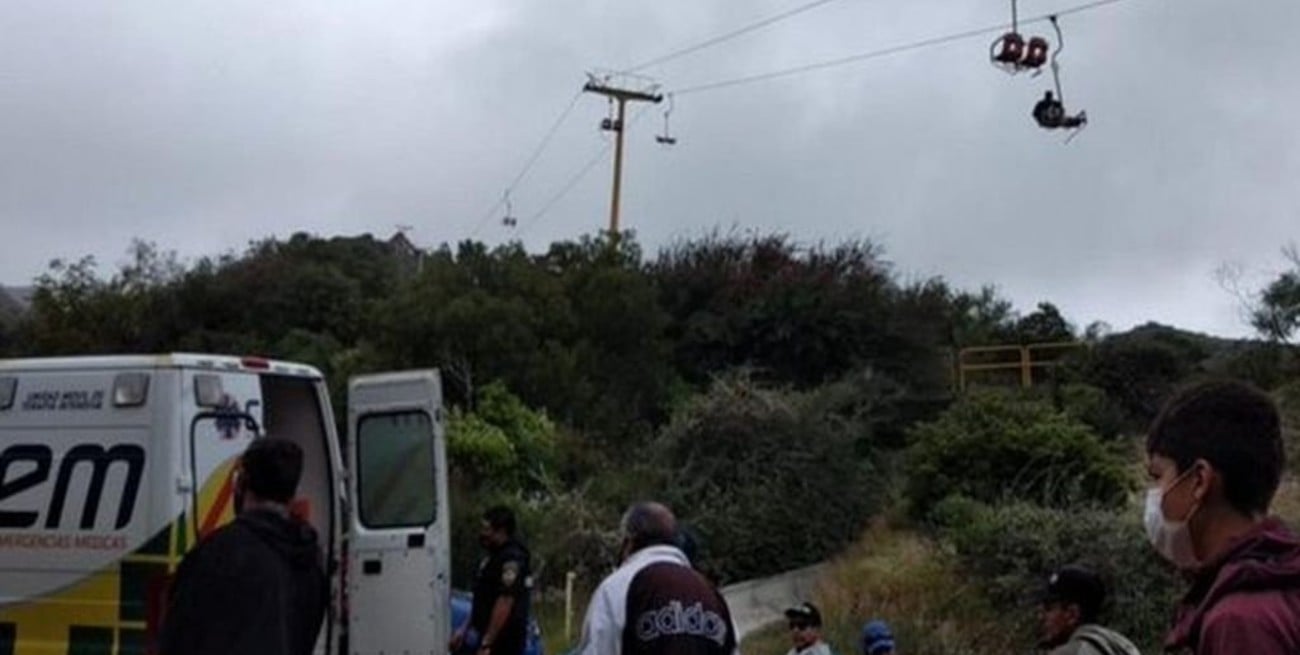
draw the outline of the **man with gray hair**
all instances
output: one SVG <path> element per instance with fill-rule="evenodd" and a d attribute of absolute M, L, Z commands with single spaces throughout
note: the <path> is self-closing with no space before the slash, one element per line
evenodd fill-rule
<path fill-rule="evenodd" d="M 599 585 L 590 602 L 577 655 L 737 655 L 738 638 L 726 602 L 712 584 L 693 568 L 690 561 L 677 545 L 678 531 L 675 517 L 667 507 L 659 503 L 647 502 L 633 505 L 623 517 L 622 565 Z"/>

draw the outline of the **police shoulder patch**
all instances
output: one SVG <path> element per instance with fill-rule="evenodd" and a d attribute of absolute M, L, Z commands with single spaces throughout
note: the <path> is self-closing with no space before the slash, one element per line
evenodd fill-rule
<path fill-rule="evenodd" d="M 520 566 L 518 562 L 508 561 L 502 565 L 501 581 L 503 586 L 508 588 L 513 587 L 519 578 L 520 572 Z"/>

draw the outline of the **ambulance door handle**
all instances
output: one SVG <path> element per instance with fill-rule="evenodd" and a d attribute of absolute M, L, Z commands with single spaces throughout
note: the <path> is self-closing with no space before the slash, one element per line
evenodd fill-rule
<path fill-rule="evenodd" d="M 379 575 L 382 571 L 382 564 L 381 560 L 365 560 L 363 563 L 363 575 Z"/>

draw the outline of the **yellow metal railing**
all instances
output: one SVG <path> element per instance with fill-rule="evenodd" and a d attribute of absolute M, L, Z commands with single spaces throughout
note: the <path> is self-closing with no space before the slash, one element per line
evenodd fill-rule
<path fill-rule="evenodd" d="M 963 348 L 957 354 L 957 365 L 958 390 L 964 392 L 967 386 L 969 373 L 974 373 L 994 371 L 1018 371 L 1020 375 L 1020 384 L 1023 389 L 1033 386 L 1033 370 L 1059 366 L 1060 358 L 1034 358 L 1035 353 L 1052 352 L 1087 348 L 1086 342 L 1053 342 L 1018 345 L 982 346 Z M 1003 353 L 1015 353 L 1018 357 L 1004 361 L 969 363 L 968 358 L 973 355 L 994 355 Z"/>

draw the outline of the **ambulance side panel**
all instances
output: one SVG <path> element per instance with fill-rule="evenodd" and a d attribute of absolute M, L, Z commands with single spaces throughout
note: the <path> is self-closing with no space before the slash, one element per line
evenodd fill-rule
<path fill-rule="evenodd" d="M 236 459 L 261 430 L 261 386 L 256 372 L 178 368 L 97 368 L 3 372 L 18 379 L 14 406 L 0 412 L 0 580 L 0 655 L 61 655 L 81 652 L 139 654 L 154 652 L 170 579 L 184 554 L 204 535 L 234 519 L 233 470 Z M 147 377 L 147 394 L 137 406 L 115 406 L 113 386 L 124 374 Z M 219 379 L 223 399 L 216 406 L 198 406 L 195 381 L 204 376 Z"/>
<path fill-rule="evenodd" d="M 0 580 L 0 653 L 43 655 L 70 651 L 144 653 L 166 579 L 184 546 L 182 532 L 176 529 L 184 509 L 178 487 L 179 441 L 171 439 L 180 421 L 176 400 L 180 385 L 178 370 L 119 369 L 115 370 L 3 372 L 18 379 L 13 405 L 0 411 Z M 114 402 L 114 383 L 124 374 L 147 380 L 147 394 L 123 407 Z"/>

